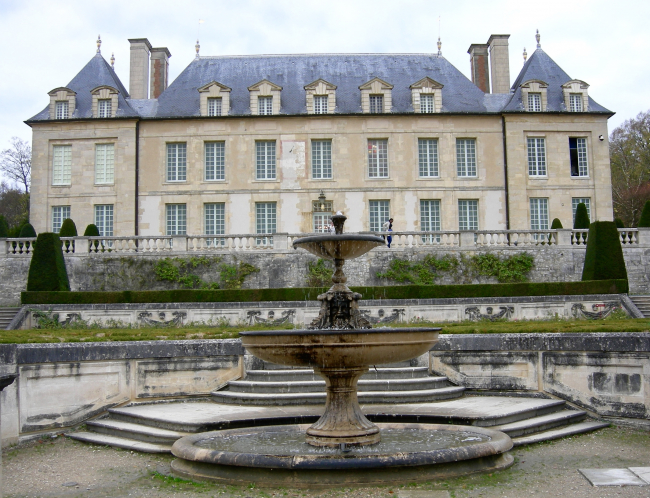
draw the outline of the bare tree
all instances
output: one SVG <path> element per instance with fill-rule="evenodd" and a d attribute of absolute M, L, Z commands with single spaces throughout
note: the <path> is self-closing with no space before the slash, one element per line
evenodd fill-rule
<path fill-rule="evenodd" d="M 18 189 L 12 188 L 3 180 L 0 184 L 0 215 L 4 216 L 10 229 L 19 226 L 28 220 L 29 214 L 29 194 L 25 193 Z"/>
<path fill-rule="evenodd" d="M 11 147 L 0 152 L 0 170 L 11 180 L 25 187 L 25 193 L 29 193 L 31 170 L 31 156 L 32 154 L 31 147 L 28 142 L 17 137 L 12 137 L 10 141 Z"/>
<path fill-rule="evenodd" d="M 650 199 L 650 111 L 638 113 L 636 118 L 625 121 L 622 125 L 614 129 L 610 137 L 610 151 L 612 182 L 612 191 L 615 216 L 621 219 L 626 227 L 634 227 L 638 222 L 646 200 Z"/>

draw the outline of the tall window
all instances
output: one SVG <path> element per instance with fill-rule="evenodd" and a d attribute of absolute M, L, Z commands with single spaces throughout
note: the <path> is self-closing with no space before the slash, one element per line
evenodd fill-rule
<path fill-rule="evenodd" d="M 63 220 L 70 218 L 71 209 L 70 206 L 52 206 L 52 231 L 55 233 L 59 233 Z"/>
<path fill-rule="evenodd" d="M 167 182 L 186 181 L 186 169 L 187 171 L 186 162 L 186 143 L 171 143 L 167 145 Z"/>
<path fill-rule="evenodd" d="M 69 116 L 69 101 L 55 101 L 55 119 L 67 119 Z"/>
<path fill-rule="evenodd" d="M 328 114 L 328 95 L 317 95 L 313 97 L 314 114 Z"/>
<path fill-rule="evenodd" d="M 331 217 L 331 213 L 313 213 L 313 231 L 316 233 L 327 233 L 329 230 L 329 222 Z"/>
<path fill-rule="evenodd" d="M 95 148 L 96 149 L 95 158 L 95 184 L 110 184 L 114 183 L 114 144 L 97 144 Z"/>
<path fill-rule="evenodd" d="M 529 138 L 527 140 L 527 145 L 528 167 L 529 176 L 547 176 L 545 146 L 545 138 Z"/>
<path fill-rule="evenodd" d="M 421 231 L 441 231 L 440 210 L 440 200 L 420 200 L 420 223 Z M 440 235 L 433 235 L 431 236 L 423 236 L 423 240 L 426 242 L 440 242 Z"/>
<path fill-rule="evenodd" d="M 583 105 L 582 94 L 570 94 L 569 97 L 570 108 L 570 112 L 582 112 L 583 110 Z"/>
<path fill-rule="evenodd" d="M 388 178 L 388 159 L 387 148 L 388 140 L 382 139 L 377 140 L 373 139 L 374 140 L 368 140 L 368 176 L 371 178 Z"/>
<path fill-rule="evenodd" d="M 204 206 L 204 217 L 205 235 L 221 235 L 225 234 L 225 203 L 206 203 Z M 226 239 L 222 238 L 207 239 L 208 245 L 224 245 Z"/>
<path fill-rule="evenodd" d="M 258 99 L 258 115 L 273 115 L 273 96 L 259 96 Z"/>
<path fill-rule="evenodd" d="M 438 139 L 418 139 L 418 151 L 419 175 L 421 178 L 426 177 L 439 177 L 438 158 Z"/>
<path fill-rule="evenodd" d="M 541 112 L 542 108 L 541 103 L 541 93 L 528 93 L 528 112 Z"/>
<path fill-rule="evenodd" d="M 256 233 L 261 234 L 268 234 L 276 232 L 276 202 L 261 202 L 256 204 Z M 256 241 L 257 245 L 272 246 L 273 244 L 273 237 L 258 237 Z"/>
<path fill-rule="evenodd" d="M 222 116 L 222 98 L 218 98 L 208 98 L 207 101 L 208 109 L 207 107 L 208 116 Z"/>
<path fill-rule="evenodd" d="M 457 163 L 457 173 L 458 177 L 477 177 L 476 154 L 476 143 L 475 139 L 457 139 L 456 143 Z"/>
<path fill-rule="evenodd" d="M 312 140 L 312 179 L 332 179 L 332 169 L 331 146 L 332 142 L 329 140 Z"/>
<path fill-rule="evenodd" d="M 71 185 L 71 155 L 72 145 L 55 145 L 53 148 L 53 177 L 52 181 L 53 185 Z"/>
<path fill-rule="evenodd" d="M 590 202 L 590 198 L 572 198 L 572 218 L 575 223 L 575 218 L 577 206 L 581 203 L 585 204 L 587 211 L 588 216 L 591 222 Z"/>
<path fill-rule="evenodd" d="M 94 222 L 98 229 L 100 236 L 105 237 L 112 237 L 113 233 L 114 205 L 94 205 Z"/>
<path fill-rule="evenodd" d="M 111 117 L 112 113 L 112 103 L 111 99 L 98 99 L 98 118 L 107 118 Z"/>
<path fill-rule="evenodd" d="M 587 150 L 587 142 L 586 138 L 577 138 L 569 137 L 569 145 L 571 168 L 571 176 L 587 177 L 589 175 L 588 171 Z"/>
<path fill-rule="evenodd" d="M 390 219 L 390 200 L 369 200 L 370 227 L 370 231 L 380 232 L 384 223 Z"/>
<path fill-rule="evenodd" d="M 458 200 L 459 222 L 459 231 L 475 231 L 479 229 L 478 224 L 478 200 Z"/>
<path fill-rule="evenodd" d="M 206 142 L 204 145 L 204 158 L 205 180 L 209 181 L 218 180 L 225 180 L 225 142 Z"/>
<path fill-rule="evenodd" d="M 276 141 L 256 141 L 256 180 L 269 180 L 276 179 Z"/>
<path fill-rule="evenodd" d="M 186 235 L 186 204 L 166 204 L 166 235 Z"/>
<path fill-rule="evenodd" d="M 435 111 L 434 96 L 429 94 L 420 94 L 420 113 L 434 113 Z"/>
<path fill-rule="evenodd" d="M 530 198 L 530 226 L 531 230 L 547 230 L 549 227 L 548 202 L 548 198 Z"/>
<path fill-rule="evenodd" d="M 383 95 L 369 95 L 369 113 L 383 113 L 384 109 L 383 99 Z"/>

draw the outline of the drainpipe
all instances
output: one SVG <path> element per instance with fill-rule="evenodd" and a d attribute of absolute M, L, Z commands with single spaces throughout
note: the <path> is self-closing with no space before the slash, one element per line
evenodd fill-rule
<path fill-rule="evenodd" d="M 134 235 L 137 236 L 139 235 L 139 226 L 138 222 L 139 210 L 139 196 L 138 198 L 139 190 L 139 120 L 137 120 L 135 124 L 135 183 L 134 208 L 135 212 L 134 221 Z M 136 239 L 136 249 L 138 244 Z"/>
<path fill-rule="evenodd" d="M 506 230 L 510 230 L 509 209 L 509 199 L 508 176 L 507 144 L 506 127 L 505 115 L 501 115 L 502 125 L 502 136 L 503 144 L 504 166 L 504 181 L 505 203 L 506 226 Z"/>

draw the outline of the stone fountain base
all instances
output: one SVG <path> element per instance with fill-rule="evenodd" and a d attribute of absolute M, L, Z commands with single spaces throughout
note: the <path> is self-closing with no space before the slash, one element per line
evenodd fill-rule
<path fill-rule="evenodd" d="M 422 482 L 448 478 L 480 472 L 491 472 L 505 469 L 512 465 L 514 459 L 508 452 L 512 446 L 511 438 L 500 432 L 479 427 L 430 424 L 376 424 L 382 429 L 383 441 L 377 445 L 360 447 L 316 448 L 305 443 L 305 431 L 308 425 L 286 425 L 207 432 L 184 437 L 173 444 L 172 453 L 178 458 L 172 462 L 173 472 L 178 476 L 244 486 L 252 482 L 259 486 L 275 487 L 279 486 L 312 488 L 342 486 L 388 485 L 410 482 Z"/>

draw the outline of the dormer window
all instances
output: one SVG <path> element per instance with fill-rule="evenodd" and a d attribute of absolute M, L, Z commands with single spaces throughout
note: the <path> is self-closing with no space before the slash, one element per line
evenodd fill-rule
<path fill-rule="evenodd" d="M 362 113 L 386 113 L 391 112 L 392 106 L 392 90 L 393 86 L 386 82 L 378 78 L 375 78 L 359 87 L 361 91 L 361 97 Z"/>
<path fill-rule="evenodd" d="M 432 113 L 441 112 L 442 108 L 442 91 L 443 85 L 428 77 L 426 77 L 410 86 L 412 97 L 412 105 L 415 113 Z"/>
<path fill-rule="evenodd" d="M 53 90 L 48 93 L 50 97 L 49 116 L 50 119 L 68 119 L 74 115 L 76 104 L 76 92 L 68 88 L 62 87 Z"/>
<path fill-rule="evenodd" d="M 541 103 L 541 93 L 528 93 L 528 108 L 529 112 L 541 112 L 542 108 Z"/>
<path fill-rule="evenodd" d="M 589 108 L 588 102 L 588 89 L 589 85 L 583 81 L 579 80 L 572 80 L 562 85 L 565 107 L 568 112 L 588 112 Z"/>
<path fill-rule="evenodd" d="M 314 110 L 314 114 L 328 114 L 328 95 L 315 95 L 313 98 Z"/>
<path fill-rule="evenodd" d="M 573 93 L 569 95 L 569 108 L 570 112 L 582 112 L 583 109 L 582 104 L 582 95 Z"/>
<path fill-rule="evenodd" d="M 111 116 L 112 103 L 110 99 L 98 99 L 98 118 L 107 118 Z"/>
<path fill-rule="evenodd" d="M 528 80 L 521 85 L 521 97 L 524 110 L 528 112 L 547 112 L 547 91 L 548 85 L 544 81 L 538 80 Z"/>
<path fill-rule="evenodd" d="M 91 90 L 92 102 L 92 116 L 98 118 L 110 118 L 115 117 L 118 106 L 118 90 L 112 87 L 104 85 L 95 88 Z"/>
<path fill-rule="evenodd" d="M 306 92 L 306 108 L 308 114 L 331 114 L 335 112 L 336 98 L 336 86 L 322 79 L 319 79 L 305 86 L 304 88 Z"/>
<path fill-rule="evenodd" d="M 384 109 L 384 104 L 383 95 L 369 95 L 369 107 L 370 105 L 369 113 L 383 113 Z"/>
<path fill-rule="evenodd" d="M 207 100 L 207 116 L 222 116 L 222 98 L 220 97 L 215 98 L 210 96 Z"/>
<path fill-rule="evenodd" d="M 273 96 L 263 96 L 258 98 L 258 115 L 273 115 Z"/>
<path fill-rule="evenodd" d="M 55 104 L 55 119 L 67 119 L 69 116 L 69 105 L 68 101 L 57 101 Z"/>
<path fill-rule="evenodd" d="M 420 113 L 434 113 L 435 111 L 434 96 L 430 94 L 421 94 L 420 97 Z"/>
<path fill-rule="evenodd" d="M 215 81 L 213 81 L 199 88 L 198 89 L 200 100 L 200 112 L 201 116 L 210 116 L 214 117 L 221 116 L 226 116 L 229 114 L 230 104 L 230 88 Z"/>
<path fill-rule="evenodd" d="M 281 95 L 282 87 L 274 84 L 267 80 L 263 80 L 248 88 L 250 97 L 250 109 L 252 115 L 276 115 L 280 113 L 281 105 Z"/>

